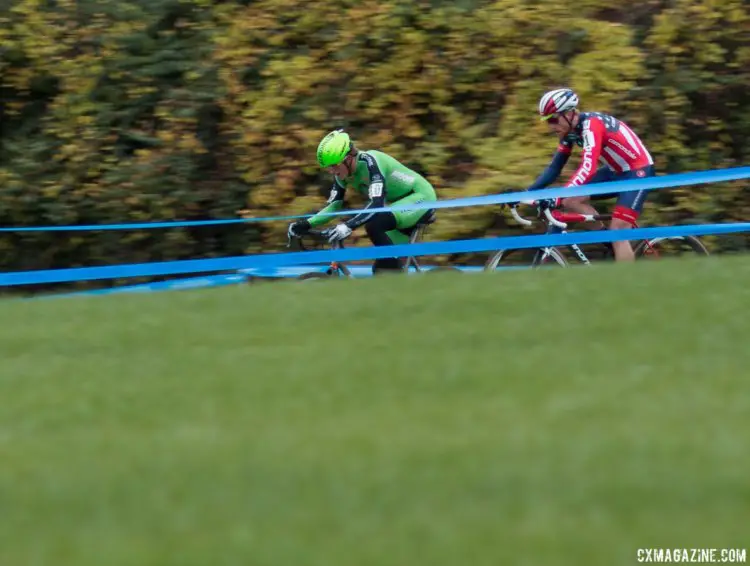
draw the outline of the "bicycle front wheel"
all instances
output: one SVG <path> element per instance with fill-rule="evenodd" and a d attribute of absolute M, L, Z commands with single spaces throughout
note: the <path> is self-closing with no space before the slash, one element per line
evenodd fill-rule
<path fill-rule="evenodd" d="M 501 250 L 495 253 L 486 263 L 484 267 L 484 271 L 494 271 L 499 269 L 518 268 L 534 268 L 554 266 L 561 267 L 567 267 L 568 262 L 558 248 L 550 247 L 548 248 L 538 248 L 516 249 Z"/>
<path fill-rule="evenodd" d="M 634 251 L 636 258 L 644 258 L 657 259 L 661 257 L 668 257 L 691 256 L 695 255 L 704 256 L 708 256 L 709 252 L 700 239 L 694 236 L 678 236 L 672 237 L 655 238 L 641 241 Z"/>

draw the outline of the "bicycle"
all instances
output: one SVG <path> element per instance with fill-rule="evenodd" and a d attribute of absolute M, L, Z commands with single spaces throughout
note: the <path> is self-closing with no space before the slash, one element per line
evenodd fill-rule
<path fill-rule="evenodd" d="M 332 261 L 325 270 L 308 272 L 298 275 L 297 280 L 316 280 L 337 277 L 354 278 L 350 270 L 345 263 L 338 261 Z M 409 245 L 421 240 L 426 229 L 429 225 L 435 222 L 436 216 L 435 211 L 430 211 L 409 230 Z M 416 272 L 449 271 L 461 272 L 454 266 L 439 266 L 425 270 L 414 256 L 408 256 L 402 266 L 400 271 L 407 272 L 413 267 Z M 303 239 L 308 236 L 319 242 L 327 242 L 329 230 L 311 230 L 297 237 L 299 247 L 303 251 L 310 250 L 303 244 Z M 330 249 L 343 249 L 343 242 L 339 240 L 332 243 Z M 292 244 L 290 238 L 288 245 Z"/>
<path fill-rule="evenodd" d="M 700 239 L 694 236 L 672 236 L 640 240 L 634 249 L 636 258 L 657 258 L 663 255 L 680 255 L 684 251 L 708 257 L 709 252 Z M 532 255 L 530 262 L 527 256 L 520 262 L 534 268 L 547 264 L 568 268 L 569 262 L 558 247 L 546 247 L 544 248 L 512 249 L 499 250 L 492 255 L 485 264 L 484 271 L 494 271 L 501 262 L 506 262 L 513 253 L 524 252 Z M 560 211 L 545 209 L 543 213 L 539 210 L 537 217 L 549 229 L 550 225 L 560 229 L 560 233 L 567 233 L 568 224 L 598 222 L 604 222 L 612 219 L 612 214 L 590 214 L 568 213 Z M 570 244 L 565 247 L 572 251 L 574 256 L 581 264 L 591 266 L 591 261 L 578 244 Z M 518 203 L 510 206 L 512 216 L 520 225 L 531 226 L 535 223 L 523 217 L 517 211 Z M 603 241 L 600 245 L 605 247 L 602 259 L 615 259 L 612 243 Z M 535 201 L 522 201 L 523 204 L 533 205 Z M 638 227 L 637 223 L 633 223 L 634 228 Z"/>

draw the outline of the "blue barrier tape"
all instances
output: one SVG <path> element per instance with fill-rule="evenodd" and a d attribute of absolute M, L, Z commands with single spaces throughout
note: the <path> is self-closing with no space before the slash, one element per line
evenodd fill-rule
<path fill-rule="evenodd" d="M 665 175 L 656 177 L 599 183 L 570 188 L 556 187 L 532 191 L 524 191 L 444 200 L 406 205 L 366 209 L 370 212 L 440 209 L 512 203 L 522 200 L 534 200 L 649 190 L 722 182 L 750 178 L 750 167 L 740 167 Z M 0 227 L 1 232 L 87 231 L 149 229 L 268 222 L 309 218 L 312 214 L 194 221 L 175 221 L 68 226 L 6 227 Z M 358 214 L 364 209 L 351 209 L 327 213 L 332 217 Z"/>
<path fill-rule="evenodd" d="M 220 287 L 247 283 L 250 277 L 269 278 L 295 278 L 304 273 L 313 271 L 318 272 L 323 272 L 327 270 L 327 265 L 303 265 L 298 266 L 258 269 L 251 269 L 240 270 L 239 274 L 217 275 L 212 275 L 200 277 L 184 278 L 168 281 L 123 286 L 111 288 L 79 291 L 46 295 L 39 295 L 21 300 L 36 300 L 40 299 L 106 295 L 126 293 L 144 293 L 165 291 L 186 290 Z M 368 278 L 373 276 L 371 266 L 352 266 L 348 267 L 354 278 Z M 483 272 L 483 266 L 457 266 L 458 270 L 465 272 Z M 422 266 L 423 270 L 429 271 L 435 266 Z M 410 273 L 417 273 L 415 269 L 411 268 Z"/>
<path fill-rule="evenodd" d="M 129 230 L 152 229 L 205 226 L 226 225 L 246 223 L 254 223 L 298 219 L 306 215 L 293 215 L 289 216 L 262 217 L 245 219 L 239 218 L 193 221 L 175 221 L 111 224 L 101 224 L 54 226 L 14 227 L 0 227 L 0 232 L 60 232 L 83 231 L 106 231 Z"/>
<path fill-rule="evenodd" d="M 238 271 L 249 276 L 264 278 L 286 278 L 297 277 L 305 273 L 312 272 L 324 272 L 330 267 L 326 264 L 316 264 L 312 265 L 285 266 L 271 267 L 246 268 Z M 348 268 L 353 277 L 368 277 L 372 276 L 372 265 L 348 265 Z M 459 271 L 470 272 L 475 272 L 482 271 L 484 267 L 478 266 L 455 266 Z M 437 266 L 431 265 L 427 265 L 421 264 L 420 269 L 424 271 L 431 270 Z M 410 265 L 410 273 L 417 273 L 416 269 Z"/>
<path fill-rule="evenodd" d="M 239 270 L 239 272 L 253 277 L 262 278 L 293 278 L 309 272 L 324 272 L 328 270 L 329 264 L 313 264 L 311 265 L 285 266 L 258 268 L 247 268 Z M 353 277 L 358 278 L 372 276 L 372 265 L 348 265 L 348 269 Z M 458 270 L 466 272 L 475 272 L 482 271 L 484 267 L 478 266 L 453 266 Z M 436 268 L 438 266 L 430 265 L 420 265 L 421 271 L 428 271 Z M 409 270 L 409 273 L 416 274 L 418 272 L 412 265 Z"/>
<path fill-rule="evenodd" d="M 28 284 L 43 284 L 87 280 L 168 275 L 199 272 L 235 270 L 256 267 L 270 267 L 341 261 L 372 260 L 380 258 L 492 251 L 502 249 L 527 248 L 610 242 L 622 240 L 635 240 L 659 237 L 736 233 L 750 231 L 750 223 L 718 224 L 642 228 L 623 230 L 606 230 L 557 234 L 497 237 L 480 239 L 393 245 L 380 247 L 348 248 L 336 250 L 262 254 L 214 259 L 188 260 L 94 267 L 31 271 L 0 274 L 0 286 L 12 286 Z"/>
<path fill-rule="evenodd" d="M 161 291 L 182 290 L 214 287 L 232 285 L 247 282 L 248 276 L 240 274 L 228 274 L 226 275 L 215 275 L 180 279 L 168 281 L 123 286 L 111 288 L 70 292 L 33 297 L 23 300 L 32 300 L 52 298 L 64 298 L 78 296 L 92 296 L 125 293 L 140 293 Z"/>

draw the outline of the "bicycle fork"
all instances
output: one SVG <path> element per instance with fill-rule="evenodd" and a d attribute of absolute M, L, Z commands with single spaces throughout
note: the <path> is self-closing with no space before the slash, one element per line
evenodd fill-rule
<path fill-rule="evenodd" d="M 589 266 L 590 262 L 588 258 L 581 249 L 578 244 L 570 244 L 568 248 L 572 249 L 582 264 Z M 547 233 L 556 233 L 565 234 L 568 232 L 563 229 L 559 229 L 552 227 Z M 548 255 L 547 248 L 545 251 L 545 257 Z"/>
<path fill-rule="evenodd" d="M 586 265 L 590 265 L 590 261 L 577 244 L 571 244 L 570 247 L 574 251 L 581 262 Z"/>
<path fill-rule="evenodd" d="M 590 261 L 588 258 L 577 244 L 570 244 L 569 246 L 574 252 L 583 265 L 590 265 Z M 544 263 L 549 258 L 551 254 L 552 247 L 546 247 L 541 250 L 542 253 L 540 257 L 538 256 L 538 264 Z M 568 233 L 564 230 L 558 229 L 553 227 L 546 233 L 551 234 L 563 234 Z"/>

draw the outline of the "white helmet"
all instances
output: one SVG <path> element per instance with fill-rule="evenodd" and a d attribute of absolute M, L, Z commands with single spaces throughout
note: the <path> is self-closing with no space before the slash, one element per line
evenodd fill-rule
<path fill-rule="evenodd" d="M 554 114 L 577 109 L 579 99 L 573 90 L 566 88 L 561 88 L 550 91 L 544 94 L 540 100 L 539 105 L 539 113 L 543 120 Z"/>

